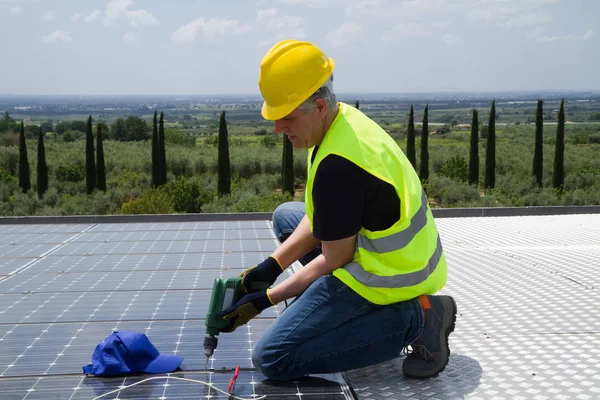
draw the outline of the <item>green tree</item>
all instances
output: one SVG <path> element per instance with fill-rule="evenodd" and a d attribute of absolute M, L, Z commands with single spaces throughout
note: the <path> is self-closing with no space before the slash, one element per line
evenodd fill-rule
<path fill-rule="evenodd" d="M 96 171 L 94 157 L 94 147 L 93 138 L 92 123 L 92 119 L 91 114 L 87 121 L 86 144 L 86 175 L 87 193 L 91 195 L 96 186 Z"/>
<path fill-rule="evenodd" d="M 561 100 L 557 123 L 557 129 L 555 149 L 554 167 L 553 176 L 553 187 L 562 192 L 564 180 L 564 150 L 565 146 L 564 141 L 564 125 L 565 121 L 564 108 L 564 98 Z"/>
<path fill-rule="evenodd" d="M 39 198 L 43 198 L 44 193 L 48 190 L 48 171 L 45 154 L 44 137 L 44 131 L 42 127 L 39 128 L 38 143 L 38 148 L 37 175 L 37 192 Z"/>
<path fill-rule="evenodd" d="M 478 117 L 478 113 L 477 109 L 473 109 L 472 114 L 472 119 L 470 139 L 470 151 L 468 179 L 470 185 L 478 185 L 479 179 L 479 158 L 478 145 L 479 135 L 478 130 L 479 126 Z"/>
<path fill-rule="evenodd" d="M 293 198 L 295 189 L 294 184 L 294 167 L 293 150 L 293 146 L 287 135 L 283 134 L 283 146 L 282 169 L 282 193 L 289 193 Z"/>
<path fill-rule="evenodd" d="M 164 118 L 164 114 L 165 113 L 161 112 L 159 122 L 159 136 L 158 134 L 159 142 L 158 150 L 159 158 L 159 170 L 160 184 L 164 186 L 167 182 L 167 169 L 166 158 L 165 139 Z"/>
<path fill-rule="evenodd" d="M 421 146 L 420 169 L 419 176 L 422 182 L 428 181 L 429 177 L 429 164 L 428 141 L 429 132 L 428 127 L 428 105 L 426 105 L 424 110 L 423 123 L 421 135 Z"/>
<path fill-rule="evenodd" d="M 543 180 L 543 101 L 539 98 L 537 105 L 536 119 L 535 142 L 534 154 L 533 163 L 533 170 L 532 172 L 535 177 L 537 185 L 542 188 Z"/>
<path fill-rule="evenodd" d="M 103 148 L 103 141 L 102 132 L 104 124 L 97 124 L 97 136 L 96 155 L 97 159 L 96 164 L 96 182 L 98 190 L 106 192 L 106 181 L 105 162 Z"/>
<path fill-rule="evenodd" d="M 494 99 L 491 106 L 489 120 L 487 135 L 486 156 L 486 166 L 484 188 L 495 188 L 495 163 L 496 165 L 495 155 L 496 151 L 495 150 L 496 146 L 495 135 L 495 99 Z"/>
<path fill-rule="evenodd" d="M 28 159 L 26 143 L 25 136 L 24 124 L 22 121 L 21 124 L 19 142 L 19 186 L 25 194 L 29 190 L 31 186 L 30 179 L 30 173 Z"/>
<path fill-rule="evenodd" d="M 230 166 L 228 142 L 228 133 L 224 109 L 220 114 L 218 147 L 218 192 L 220 196 L 230 193 Z"/>
<path fill-rule="evenodd" d="M 160 174 L 159 170 L 160 166 L 159 155 L 159 143 L 158 139 L 157 118 L 157 111 L 155 110 L 153 118 L 153 129 L 151 142 L 152 148 L 151 154 L 152 178 L 152 186 L 156 188 L 160 186 Z"/>
<path fill-rule="evenodd" d="M 415 171 L 417 166 L 416 161 L 415 139 L 414 118 L 414 114 L 413 105 L 411 104 L 410 108 L 408 124 L 407 135 L 407 149 L 406 151 L 408 160 L 410 161 Z"/>

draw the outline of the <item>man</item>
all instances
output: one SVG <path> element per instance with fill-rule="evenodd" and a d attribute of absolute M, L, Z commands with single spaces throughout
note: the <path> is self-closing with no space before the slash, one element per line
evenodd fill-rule
<path fill-rule="evenodd" d="M 284 40 L 269 50 L 261 63 L 259 85 L 264 101 L 261 114 L 268 120 L 274 120 L 275 132 L 285 134 L 296 149 L 308 148 L 308 173 L 304 203 L 285 203 L 274 212 L 274 228 L 281 244 L 268 259 L 242 272 L 245 288 L 252 281 L 266 281 L 272 284 L 287 267 L 299 259 L 304 267 L 275 287 L 248 294 L 222 315 L 231 321 L 231 331 L 244 324 L 268 307 L 293 297 L 295 301 L 279 315 L 255 346 L 252 358 L 254 365 L 267 377 L 278 380 L 291 380 L 308 374 L 338 372 L 375 364 L 397 357 L 410 343 L 413 350 L 403 361 L 403 373 L 409 377 L 426 378 L 436 375 L 444 369 L 449 357 L 448 336 L 454 329 L 456 304 L 450 296 L 431 296 L 445 285 L 447 277 L 446 262 L 437 230 L 418 176 L 394 140 L 379 126 L 356 108 L 337 102 L 332 89 L 334 62 L 310 42 Z"/>

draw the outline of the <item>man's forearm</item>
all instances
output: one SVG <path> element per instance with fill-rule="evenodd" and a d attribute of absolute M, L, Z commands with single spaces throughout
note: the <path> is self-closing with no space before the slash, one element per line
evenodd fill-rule
<path fill-rule="evenodd" d="M 284 269 L 314 249 L 320 244 L 319 240 L 315 239 L 310 230 L 310 224 L 307 216 L 304 216 L 292 234 L 274 251 L 273 255 L 281 264 Z"/>
<path fill-rule="evenodd" d="M 278 303 L 287 299 L 297 296 L 302 293 L 318 278 L 331 272 L 332 269 L 328 266 L 325 257 L 321 254 L 284 281 L 271 289 L 269 289 L 269 297 L 274 303 Z"/>

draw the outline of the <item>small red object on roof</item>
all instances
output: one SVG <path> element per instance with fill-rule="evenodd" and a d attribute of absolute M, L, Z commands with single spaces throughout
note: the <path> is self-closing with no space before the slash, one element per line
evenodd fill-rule
<path fill-rule="evenodd" d="M 234 376 L 230 379 L 229 384 L 229 393 L 232 394 L 232 392 L 234 385 L 239 373 L 240 369 L 240 365 L 237 365 L 236 370 L 235 368 Z"/>

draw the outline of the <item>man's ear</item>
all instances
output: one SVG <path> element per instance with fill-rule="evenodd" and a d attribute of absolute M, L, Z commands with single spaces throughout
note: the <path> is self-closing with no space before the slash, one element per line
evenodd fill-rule
<path fill-rule="evenodd" d="M 324 118 L 327 114 L 328 110 L 328 106 L 326 100 L 320 97 L 315 100 L 316 108 L 318 112 L 320 118 Z"/>

